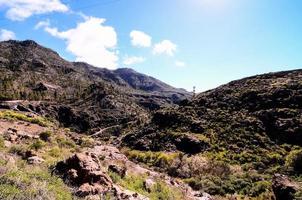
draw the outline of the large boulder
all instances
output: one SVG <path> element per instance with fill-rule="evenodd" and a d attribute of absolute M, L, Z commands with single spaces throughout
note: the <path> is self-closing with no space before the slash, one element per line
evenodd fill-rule
<path fill-rule="evenodd" d="M 92 153 L 87 152 L 85 153 L 78 153 L 72 156 L 66 160 L 58 163 L 55 168 L 55 172 L 60 175 L 61 175 L 63 179 L 73 185 L 78 187 L 76 194 L 79 196 L 85 196 L 97 194 L 102 194 L 112 189 L 112 182 L 111 178 L 104 173 L 101 169 L 100 163 L 98 157 Z"/>
<path fill-rule="evenodd" d="M 291 181 L 287 176 L 279 174 L 275 174 L 273 178 L 272 188 L 276 198 L 276 200 L 294 200 L 294 196 L 298 189 L 298 185 Z"/>

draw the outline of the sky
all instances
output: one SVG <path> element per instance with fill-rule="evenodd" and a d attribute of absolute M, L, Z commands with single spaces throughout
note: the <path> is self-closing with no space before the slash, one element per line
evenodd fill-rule
<path fill-rule="evenodd" d="M 195 85 L 198 92 L 214 88 L 230 81 L 248 76 L 270 72 L 302 68 L 302 0 L 296 0 L 134 0 L 0 0 L 0 41 L 12 39 L 22 40 L 31 39 L 58 52 L 64 58 L 70 61 L 83 61 L 98 67 L 113 69 L 125 67 L 134 69 L 139 72 L 155 77 L 175 87 L 184 88 L 191 91 Z"/>

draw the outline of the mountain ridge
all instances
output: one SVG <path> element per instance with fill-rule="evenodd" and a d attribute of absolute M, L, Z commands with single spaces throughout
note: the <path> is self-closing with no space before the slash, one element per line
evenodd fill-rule
<path fill-rule="evenodd" d="M 8 41 L 0 43 L 0 71 L 4 75 L 1 79 L 2 83 L 0 100 L 37 100 L 60 105 L 66 104 L 69 108 L 66 110 L 74 110 L 78 113 L 83 110 L 93 117 L 92 123 L 86 122 L 83 124 L 88 124 L 85 130 L 99 126 L 107 126 L 115 124 L 115 119 L 124 119 L 128 118 L 133 121 L 138 112 L 146 116 L 150 110 L 155 110 L 163 106 L 173 105 L 178 102 L 191 96 L 189 92 L 174 88 L 158 80 L 134 71 L 130 72 L 126 70 L 127 74 L 123 75 L 124 68 L 114 71 L 102 68 L 97 68 L 85 63 L 73 62 L 69 62 L 60 57 L 59 54 L 52 50 L 44 47 L 31 40 L 25 41 Z M 76 117 L 66 124 L 77 124 L 82 117 Z M 106 116 L 112 118 L 110 123 L 99 121 L 107 121 Z M 153 85 L 147 91 L 145 85 Z M 131 81 L 125 78 L 131 76 Z M 56 119 L 61 119 L 57 115 Z M 61 110 L 57 108 L 54 110 Z"/>
<path fill-rule="evenodd" d="M 103 194 L 117 187 L 111 187 L 113 183 L 140 192 L 147 196 L 158 194 L 167 196 L 163 199 L 192 199 L 197 200 L 205 198 L 218 200 L 243 199 L 285 199 L 293 200 L 301 196 L 302 156 L 302 69 L 258 75 L 240 79 L 196 95 L 170 86 L 156 79 L 129 69 L 110 70 L 96 67 L 80 62 L 69 62 L 60 57 L 56 52 L 43 47 L 32 41 L 9 41 L 0 43 L 0 119 L 4 137 L 0 139 L 0 146 L 6 150 L 0 153 L 11 158 L 10 152 L 14 153 L 16 159 L 31 162 L 53 162 L 52 156 L 59 157 L 60 153 L 66 151 L 63 157 L 70 156 L 66 161 L 58 162 L 56 167 L 64 180 L 73 180 L 73 186 L 85 196 L 96 192 L 99 186 L 104 187 L 98 194 Z M 103 159 L 113 161 L 114 166 L 109 166 L 100 174 L 99 168 L 104 164 Z M 86 173 L 87 169 L 83 163 L 88 163 L 96 167 L 96 171 Z M 148 177 L 156 182 L 156 188 L 146 186 Z M 78 180 L 76 172 L 92 181 L 92 185 L 86 181 Z M 167 181 L 162 182 L 156 178 L 163 174 Z M 75 159 L 78 163 L 75 171 L 71 168 Z M 139 172 L 151 169 L 145 177 Z M 108 184 L 102 185 L 101 178 L 108 180 Z M 49 167 L 45 164 L 40 165 L 46 172 Z M 134 167 L 124 166 L 120 159 Z M 174 189 L 180 189 L 177 193 L 177 198 L 173 194 Z M 102 155 L 95 154 L 101 147 Z M 25 137 L 23 130 L 31 133 Z M 130 170 L 132 174 L 125 175 L 126 170 Z M 99 174 L 95 183 L 95 173 Z M 37 127 L 40 133 L 34 132 Z M 111 160 L 114 154 L 116 159 Z"/>

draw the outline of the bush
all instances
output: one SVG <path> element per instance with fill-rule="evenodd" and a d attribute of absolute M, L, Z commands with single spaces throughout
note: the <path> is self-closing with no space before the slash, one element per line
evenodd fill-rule
<path fill-rule="evenodd" d="M 75 142 L 73 140 L 69 139 L 68 139 L 65 137 L 59 136 L 61 137 L 57 137 L 56 140 L 60 148 L 66 147 L 67 148 L 75 148 L 76 146 Z"/>
<path fill-rule="evenodd" d="M 80 146 L 83 148 L 87 147 L 90 148 L 88 147 L 92 148 L 95 144 L 95 142 L 93 138 L 90 138 L 86 136 L 84 138 L 83 136 L 80 140 Z"/>
<path fill-rule="evenodd" d="M 53 157 L 59 157 L 61 154 L 62 153 L 60 148 L 58 147 L 52 147 L 54 148 L 50 149 L 48 154 Z"/>
<path fill-rule="evenodd" d="M 123 178 L 122 178 L 117 174 L 113 172 L 109 172 L 109 174 L 114 183 L 116 183 L 125 188 L 131 191 L 139 193 L 150 198 L 150 200 L 183 200 L 184 198 L 181 192 L 176 188 L 172 188 L 163 182 L 159 181 L 156 181 L 154 185 L 152 187 L 150 191 L 147 190 L 144 183 L 147 176 L 143 175 L 139 175 L 129 174 Z"/>
<path fill-rule="evenodd" d="M 271 183 L 267 181 L 258 181 L 260 182 L 256 182 L 251 189 L 249 193 L 252 197 L 256 197 L 264 193 L 269 191 L 271 187 Z"/>
<path fill-rule="evenodd" d="M 290 152 L 286 159 L 286 166 L 290 168 L 290 170 L 292 170 L 296 173 L 301 174 L 302 172 L 302 150 L 294 150 Z"/>
<path fill-rule="evenodd" d="M 22 156 L 28 149 L 29 148 L 25 145 L 14 145 L 10 147 L 8 152 L 12 154 L 14 154 Z"/>
<path fill-rule="evenodd" d="M 16 185 L 4 184 L 0 184 L 0 199 L 16 199 L 14 198 L 20 195 L 22 191 L 15 186 Z"/>
<path fill-rule="evenodd" d="M 36 150 L 37 151 L 41 149 L 45 146 L 45 143 L 39 139 L 35 141 L 30 145 L 30 149 Z"/>
<path fill-rule="evenodd" d="M 45 131 L 41 133 L 40 132 L 40 136 L 39 134 L 40 139 L 46 142 L 49 142 L 52 135 L 52 132 L 50 131 Z"/>
<path fill-rule="evenodd" d="M 174 190 L 168 187 L 165 183 L 161 182 L 156 182 L 152 188 L 151 187 L 151 192 L 150 199 L 157 200 L 180 200 L 184 199 L 183 196 L 180 191 Z"/>
<path fill-rule="evenodd" d="M 0 149 L 4 148 L 5 147 L 4 140 L 3 136 L 0 136 Z"/>
<path fill-rule="evenodd" d="M 16 162 L 9 166 L 2 166 L 0 174 L 1 175 L 0 182 L 0 199 L 28 200 L 47 199 L 68 200 L 72 200 L 72 195 L 70 189 L 66 186 L 61 178 L 54 176 L 52 176 L 48 168 L 40 166 L 28 166 L 25 161 L 16 158 Z"/>
<path fill-rule="evenodd" d="M 121 181 L 121 176 L 114 172 L 110 171 L 108 171 L 108 173 L 113 182 L 113 183 L 117 183 Z"/>
<path fill-rule="evenodd" d="M 154 152 L 148 151 L 148 152 L 133 150 L 124 150 L 125 155 L 130 159 L 138 161 L 146 164 L 150 166 L 154 166 L 159 167 L 164 169 L 168 169 L 170 167 L 174 160 L 178 158 L 180 154 L 176 153 L 170 153 L 158 152 Z"/>

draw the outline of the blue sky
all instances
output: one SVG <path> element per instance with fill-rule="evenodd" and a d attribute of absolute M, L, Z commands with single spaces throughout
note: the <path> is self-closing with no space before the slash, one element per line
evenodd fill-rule
<path fill-rule="evenodd" d="M 60 55 L 69 60 L 85 61 L 97 66 L 113 69 L 119 67 L 131 67 L 138 71 L 155 77 L 176 87 L 181 87 L 191 90 L 196 85 L 198 92 L 213 88 L 230 81 L 252 75 L 268 72 L 301 68 L 302 64 L 302 1 L 297 0 L 157 0 L 15 0 L 0 0 L 0 40 L 14 38 L 19 40 L 32 39 L 43 45 L 56 50 Z"/>

